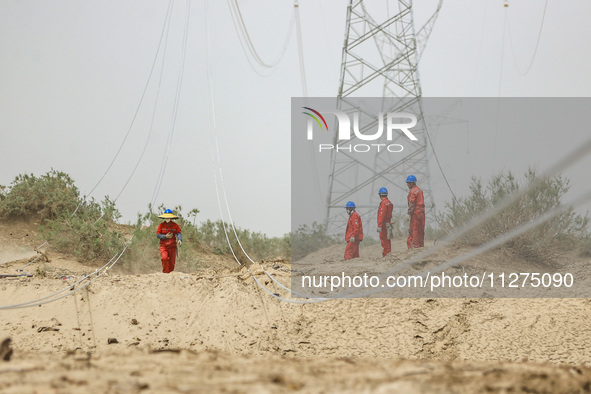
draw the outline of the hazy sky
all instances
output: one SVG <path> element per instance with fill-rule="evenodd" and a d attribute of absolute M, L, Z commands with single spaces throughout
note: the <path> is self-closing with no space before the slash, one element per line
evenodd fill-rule
<path fill-rule="evenodd" d="M 574 149 L 581 146 L 591 138 L 588 132 L 588 111 L 591 106 L 591 98 L 429 98 L 423 98 L 421 107 L 431 133 L 437 136 L 437 144 L 441 164 L 450 184 L 448 188 L 430 150 L 432 195 L 428 194 L 430 183 L 420 173 L 416 173 L 419 185 L 425 192 L 428 224 L 434 221 L 432 201 L 440 213 L 452 198 L 451 191 L 459 198 L 465 195 L 473 176 L 482 178 L 485 188 L 492 175 L 510 171 L 522 183 L 529 168 L 535 169 L 538 175 L 550 170 L 560 160 L 571 155 Z M 294 99 L 292 120 L 293 126 L 292 143 L 292 159 L 295 164 L 292 169 L 292 228 L 295 232 L 301 224 L 311 224 L 326 213 L 327 184 L 315 181 L 329 177 L 331 150 L 319 151 L 318 144 L 332 145 L 337 122 L 329 111 L 336 108 L 336 99 L 329 98 Z M 344 207 L 348 200 L 354 201 L 362 217 L 364 234 L 376 234 L 377 194 L 379 187 L 387 187 L 395 212 L 406 214 L 408 190 L 405 183 L 407 171 L 398 168 L 388 171 L 374 183 L 364 185 L 371 173 L 361 166 L 355 170 L 345 169 L 346 157 L 352 157 L 369 167 L 374 165 L 378 150 L 365 144 L 384 143 L 379 155 L 381 162 L 393 163 L 412 156 L 425 138 L 421 127 L 409 129 L 418 139 L 415 144 L 404 136 L 388 142 L 384 135 L 377 141 L 363 141 L 356 139 L 342 142 L 342 147 L 359 146 L 359 150 L 346 151 L 336 158 L 338 174 L 334 186 L 335 198 L 342 198 L 341 193 L 355 188 L 354 193 L 341 200 L 340 206 L 331 212 L 331 232 L 344 232 L 347 218 Z M 581 157 L 572 165 L 561 169 L 560 173 L 569 179 L 571 188 L 563 198 L 563 202 L 570 203 L 589 190 L 588 176 L 591 165 L 591 151 L 585 157 Z M 306 135 L 308 117 L 302 113 L 302 106 L 309 106 L 325 114 L 328 123 L 326 132 L 316 127 L 311 142 Z M 382 107 L 382 100 L 365 98 L 354 104 L 375 117 Z M 580 213 L 591 209 L 591 202 L 576 208 Z M 391 143 L 396 143 L 393 154 L 383 147 Z M 405 111 L 415 113 L 416 107 L 406 106 Z M 369 134 L 376 134 L 377 128 L 371 126 Z M 385 106 L 402 105 L 395 101 Z"/>
<path fill-rule="evenodd" d="M 266 79 L 258 75 L 250 66 L 240 45 L 226 1 L 203 1 L 174 1 L 168 31 L 149 80 L 169 1 L 0 1 L 0 126 L 2 135 L 0 184 L 7 185 L 20 172 L 44 173 L 52 168 L 70 173 L 83 193 L 88 193 L 105 172 L 129 129 L 146 85 L 147 91 L 121 153 L 93 195 L 97 199 L 122 193 L 116 203 L 126 219 L 134 221 L 136 213 L 145 210 L 153 195 L 171 127 L 175 125 L 164 179 L 156 203 L 172 207 L 181 203 L 185 211 L 198 207 L 200 220 L 219 218 L 210 141 L 212 100 L 224 181 L 233 219 L 241 227 L 278 236 L 290 231 L 290 97 L 302 95 L 295 28 L 281 62 Z M 591 95 L 591 29 L 588 21 L 590 1 L 548 1 L 536 56 L 529 72 L 522 76 L 533 56 L 543 16 L 545 1 L 510 1 L 506 8 L 501 0 L 476 2 L 446 0 L 419 66 L 424 97 L 585 97 Z M 347 2 L 343 1 L 299 1 L 308 92 L 310 96 L 334 96 L 337 91 Z M 500 141 L 494 157 L 483 160 L 479 152 L 490 150 L 490 138 L 480 139 L 459 128 L 437 136 L 435 142 L 458 140 L 436 148 L 450 180 L 462 192 L 470 175 L 485 175 L 507 164 Z M 269 62 L 280 54 L 293 14 L 293 1 L 238 0 L 250 36 L 261 57 Z M 174 99 L 182 63 L 182 43 L 188 3 L 190 7 L 186 56 L 176 119 L 173 113 Z M 435 8 L 437 1 L 417 1 L 414 15 L 419 27 Z M 448 194 L 432 164 L 433 188 L 444 199 Z M 121 191 L 146 145 L 146 151 L 125 191 Z M 530 150 L 546 145 L 542 140 L 530 140 Z M 207 57 L 206 16 L 209 24 L 210 51 Z M 573 140 L 558 141 L 567 152 Z M 208 59 L 211 66 L 211 89 L 208 88 Z M 470 163 L 470 172 L 458 163 Z"/>

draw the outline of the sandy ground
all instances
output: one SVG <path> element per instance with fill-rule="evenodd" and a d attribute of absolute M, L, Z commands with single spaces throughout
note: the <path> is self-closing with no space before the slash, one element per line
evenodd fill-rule
<path fill-rule="evenodd" d="M 179 272 L 132 275 L 109 273 L 72 295 L 41 306 L 0 310 L 0 339 L 11 337 L 13 352 L 10 361 L 0 361 L 0 393 L 193 392 L 371 392 L 381 393 L 566 392 L 591 392 L 591 299 L 452 299 L 448 298 L 348 299 L 301 305 L 282 301 L 262 291 L 246 269 L 213 269 L 200 274 Z M 68 295 L 74 282 L 93 269 L 52 252 L 45 266 L 46 277 L 0 279 L 0 307 L 43 298 L 62 289 Z M 0 235 L 3 245 L 0 255 L 0 273 L 11 273 L 36 252 L 25 227 Z M 283 285 L 290 286 L 290 267 L 283 263 L 263 263 L 264 269 Z M 270 279 L 260 266 L 251 266 L 252 273 L 270 291 L 288 299 L 290 295 Z M 319 252 L 310 258 L 342 264 L 342 248 L 336 247 Z M 392 255 L 385 259 L 395 265 L 409 254 L 396 243 Z M 379 251 L 379 245 L 363 249 L 367 257 Z M 483 264 L 500 258 L 499 252 L 478 261 Z"/>

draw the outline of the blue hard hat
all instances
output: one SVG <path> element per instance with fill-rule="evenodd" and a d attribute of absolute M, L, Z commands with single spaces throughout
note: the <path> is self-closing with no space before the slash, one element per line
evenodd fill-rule
<path fill-rule="evenodd" d="M 382 194 L 386 194 L 387 196 L 388 192 L 387 188 L 383 187 L 379 189 L 379 193 L 380 195 Z"/>
<path fill-rule="evenodd" d="M 346 208 L 354 208 L 356 207 L 354 202 L 350 201 L 346 203 Z"/>
<path fill-rule="evenodd" d="M 164 212 L 164 213 L 168 213 L 172 214 L 173 213 L 172 210 L 168 209 L 167 208 Z"/>
<path fill-rule="evenodd" d="M 416 183 L 417 181 L 417 180 L 416 176 L 412 175 L 409 175 L 406 179 L 406 181 L 407 183 L 412 182 Z"/>

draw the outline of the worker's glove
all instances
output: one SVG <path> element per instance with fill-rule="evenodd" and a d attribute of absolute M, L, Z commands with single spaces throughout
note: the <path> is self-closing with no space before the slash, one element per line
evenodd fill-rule
<path fill-rule="evenodd" d="M 381 232 L 381 227 L 377 227 L 377 231 L 378 233 Z"/>
<path fill-rule="evenodd" d="M 167 233 L 166 236 L 167 239 L 169 239 L 173 237 L 173 233 Z"/>
<path fill-rule="evenodd" d="M 356 240 L 355 237 L 351 237 L 350 240 L 351 243 L 355 243 Z"/>
<path fill-rule="evenodd" d="M 177 246 L 181 247 L 180 246 L 182 245 L 182 241 L 181 240 L 177 240 Z"/>

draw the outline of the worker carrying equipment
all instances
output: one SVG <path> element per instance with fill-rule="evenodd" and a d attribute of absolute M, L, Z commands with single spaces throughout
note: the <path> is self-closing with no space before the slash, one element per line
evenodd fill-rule
<path fill-rule="evenodd" d="M 181 246 L 182 240 L 181 227 L 171 220 L 178 219 L 178 216 L 174 215 L 171 209 L 166 209 L 163 214 L 158 216 L 159 218 L 164 219 L 164 222 L 160 223 L 157 230 L 157 238 L 160 239 L 160 249 L 163 273 L 169 273 L 173 271 L 175 266 L 176 258 L 178 252 L 177 248 Z"/>
<path fill-rule="evenodd" d="M 377 220 L 377 230 L 379 234 L 381 245 L 383 249 L 382 256 L 385 257 L 391 250 L 392 227 L 391 222 L 392 217 L 393 205 L 387 197 L 388 193 L 386 187 L 380 188 L 378 193 L 381 199 L 378 209 Z"/>
<path fill-rule="evenodd" d="M 349 216 L 346 229 L 345 238 L 347 245 L 345 250 L 344 259 L 349 260 L 355 258 L 359 258 L 359 245 L 363 238 L 363 231 L 361 217 L 355 210 L 356 207 L 354 202 L 348 201 L 345 207 Z"/>
<path fill-rule="evenodd" d="M 409 189 L 409 193 L 407 198 L 408 202 L 408 214 L 410 218 L 409 231 L 409 235 L 407 241 L 407 245 L 408 249 L 415 248 L 424 247 L 425 212 L 424 196 L 422 190 L 416 185 L 417 179 L 414 175 L 409 175 L 406 180 L 407 185 Z"/>

